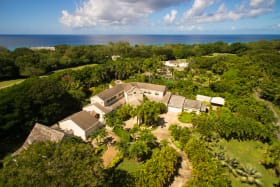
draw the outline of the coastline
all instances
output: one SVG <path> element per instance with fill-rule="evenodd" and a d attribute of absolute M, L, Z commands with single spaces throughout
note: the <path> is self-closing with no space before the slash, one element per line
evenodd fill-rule
<path fill-rule="evenodd" d="M 167 44 L 187 44 L 187 45 L 208 43 L 223 42 L 227 43 L 244 42 L 251 42 L 263 40 L 275 40 L 280 39 L 280 34 L 219 34 L 199 35 L 201 34 L 193 35 L 183 35 L 179 34 L 175 35 L 161 34 L 148 34 L 138 35 L 134 34 L 110 35 L 89 35 L 47 34 L 0 34 L 0 45 L 10 50 L 21 47 L 27 47 L 27 48 L 43 46 L 44 47 L 52 47 L 58 45 L 71 45 L 75 46 L 84 45 L 92 45 L 107 44 L 110 42 L 114 42 L 126 41 L 133 45 L 157 45 L 159 46 Z"/>

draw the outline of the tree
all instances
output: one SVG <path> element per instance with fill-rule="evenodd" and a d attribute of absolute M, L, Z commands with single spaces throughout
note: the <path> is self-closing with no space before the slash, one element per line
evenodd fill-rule
<path fill-rule="evenodd" d="M 184 147 L 190 138 L 191 136 L 191 131 L 186 127 L 182 127 L 175 125 L 171 125 L 169 128 L 170 132 L 171 130 L 171 135 L 174 139 L 174 140 L 179 142 L 182 148 L 183 147 Z"/>
<path fill-rule="evenodd" d="M 144 141 L 135 141 L 137 142 L 132 142 L 130 146 L 129 147 L 128 151 L 131 158 L 136 158 L 137 161 L 141 161 L 142 160 L 146 157 L 147 157 L 147 156 L 149 152 L 150 151 L 148 146 L 147 145 Z"/>
<path fill-rule="evenodd" d="M 140 124 L 152 125 L 156 125 L 159 118 L 159 114 L 160 114 L 166 111 L 166 106 L 163 106 L 164 104 L 154 102 L 154 101 L 145 100 L 144 103 L 137 107 L 136 109 L 137 123 Z"/>
<path fill-rule="evenodd" d="M 3 136 L 8 134 L 12 131 L 16 132 L 20 134 L 24 134 L 28 132 L 34 126 L 35 122 L 39 122 L 48 125 L 54 124 L 56 122 L 66 116 L 80 110 L 80 103 L 67 92 L 59 83 L 54 80 L 50 79 L 46 79 L 32 78 L 34 79 L 29 79 L 18 85 L 0 91 L 0 117 L 1 123 L 0 127 L 1 131 L 0 135 Z"/>
<path fill-rule="evenodd" d="M 222 186 L 228 187 L 226 186 L 231 186 L 229 178 L 225 173 L 225 172 L 219 164 L 213 157 L 210 153 L 206 146 L 206 145 L 203 141 L 192 138 L 188 142 L 185 147 L 185 152 L 187 153 L 188 157 L 192 163 L 193 166 L 192 175 L 193 176 L 191 180 L 187 182 L 186 186 L 191 186 L 202 187 L 207 186 L 211 187 Z"/>
<path fill-rule="evenodd" d="M 151 158 L 143 165 L 142 166 L 136 175 L 137 175 L 136 184 L 136 186 L 149 186 L 153 187 L 168 186 L 172 181 L 172 179 L 176 171 L 176 167 L 178 163 L 178 157 L 176 152 L 177 151 L 172 148 L 168 146 L 164 147 L 160 150 L 156 149 L 153 153 Z"/>
<path fill-rule="evenodd" d="M 91 138 L 96 139 L 97 143 L 101 143 L 99 142 L 106 137 L 108 133 L 107 134 L 106 128 L 101 128 L 93 132 L 90 136 Z"/>
<path fill-rule="evenodd" d="M 58 144 L 50 142 L 35 143 L 25 150 L 16 156 L 6 157 L 4 161 L 3 167 L 0 171 L 0 186 L 101 186 L 106 183 L 105 179 L 106 175 L 102 167 L 102 162 L 98 156 L 94 155 L 94 151 L 91 145 L 70 140 L 65 140 Z"/>
<path fill-rule="evenodd" d="M 273 144 L 269 146 L 265 152 L 264 157 L 262 161 L 262 164 L 267 168 L 272 168 L 275 172 L 275 173 L 279 178 L 280 174 L 280 143 L 278 142 L 274 142 Z"/>

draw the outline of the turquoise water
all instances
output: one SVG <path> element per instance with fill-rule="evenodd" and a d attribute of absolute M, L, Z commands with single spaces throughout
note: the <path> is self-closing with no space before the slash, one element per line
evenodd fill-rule
<path fill-rule="evenodd" d="M 175 44 L 179 43 L 184 44 L 210 43 L 221 41 L 228 43 L 241 42 L 249 42 L 254 41 L 265 40 L 280 39 L 280 35 L 0 35 L 0 45 L 9 49 L 12 50 L 19 47 L 27 47 L 48 46 L 52 46 L 64 44 L 77 46 L 78 45 L 85 45 L 106 44 L 110 42 L 126 41 L 133 45 L 154 45 Z"/>

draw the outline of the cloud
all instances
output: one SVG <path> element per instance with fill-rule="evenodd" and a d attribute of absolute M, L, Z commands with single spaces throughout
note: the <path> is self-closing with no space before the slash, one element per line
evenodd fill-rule
<path fill-rule="evenodd" d="M 178 28 L 178 30 L 182 32 L 186 32 L 187 30 L 187 32 L 194 31 L 203 31 L 203 27 L 202 26 L 194 25 L 187 26 L 183 25 L 180 25 Z"/>
<path fill-rule="evenodd" d="M 164 16 L 164 21 L 168 24 L 169 24 L 173 23 L 176 18 L 177 12 L 177 11 L 173 9 L 174 10 L 170 10 L 172 11 Z"/>
<path fill-rule="evenodd" d="M 275 1 L 276 0 L 251 0 L 250 2 L 250 6 L 253 8 L 268 7 L 272 7 L 274 5 Z"/>
<path fill-rule="evenodd" d="M 138 22 L 147 17 L 152 13 L 158 10 L 189 1 L 190 0 L 140 0 L 142 1 L 136 0 L 86 0 L 78 6 L 74 12 L 70 13 L 66 10 L 62 10 L 62 15 L 60 19 L 60 22 L 67 26 L 72 27 L 93 27 L 99 25 L 124 25 Z"/>
<path fill-rule="evenodd" d="M 212 5 L 216 2 L 218 1 L 216 0 L 195 0 L 191 8 L 191 9 L 188 10 L 185 14 L 186 17 L 197 16 L 199 16 L 203 14 L 204 10 L 208 7 Z"/>
<path fill-rule="evenodd" d="M 220 22 L 228 20 L 235 21 L 243 18 L 256 17 L 273 11 L 273 5 L 275 4 L 275 0 L 251 0 L 248 4 L 248 2 L 243 1 L 243 3 L 233 10 L 228 10 L 226 6 L 223 3 L 219 5 L 217 9 L 211 12 L 210 13 L 206 11 L 206 9 L 214 5 L 216 5 L 221 1 L 217 0 L 195 0 L 191 8 L 184 13 L 183 21 L 181 22 L 194 23 L 201 23 Z"/>

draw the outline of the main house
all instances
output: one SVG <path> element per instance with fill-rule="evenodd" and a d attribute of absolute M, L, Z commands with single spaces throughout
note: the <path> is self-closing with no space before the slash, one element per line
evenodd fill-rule
<path fill-rule="evenodd" d="M 206 112 L 207 110 L 206 106 L 200 101 L 187 99 L 184 96 L 174 95 L 167 91 L 166 86 L 147 83 L 136 82 L 124 83 L 119 82 L 115 86 L 111 87 L 96 95 L 90 98 L 91 103 L 83 108 L 84 111 L 96 113 L 99 117 L 99 121 L 104 122 L 104 115 L 114 110 L 120 106 L 124 104 L 129 104 L 135 106 L 140 105 L 143 101 L 144 96 L 153 101 L 160 102 L 164 103 L 168 108 L 168 111 L 179 113 L 183 111 L 190 112 L 200 113 L 201 112 Z"/>
<path fill-rule="evenodd" d="M 120 106 L 127 103 L 136 106 L 143 102 L 143 97 L 145 96 L 149 99 L 158 102 L 162 102 L 168 105 L 169 98 L 165 98 L 171 95 L 167 90 L 166 86 L 158 85 L 147 83 L 133 82 L 128 83 L 119 83 L 114 86 L 109 88 L 98 94 L 90 98 L 91 103 L 83 108 L 84 111 L 93 112 L 97 113 L 100 121 L 104 123 L 104 118 L 105 114 L 110 112 L 114 110 Z"/>
<path fill-rule="evenodd" d="M 182 96 L 174 95 L 170 92 L 167 92 L 166 86 L 147 83 L 136 82 L 124 83 L 118 81 L 116 85 L 109 88 L 90 98 L 91 104 L 84 107 L 82 111 L 73 114 L 60 121 L 56 125 L 49 127 L 40 124 L 36 124 L 22 147 L 18 152 L 27 147 L 35 141 L 42 141 L 49 140 L 57 142 L 62 140 L 64 136 L 70 134 L 81 137 L 85 141 L 91 133 L 104 126 L 104 116 L 124 104 L 129 104 L 135 106 L 140 105 L 143 101 L 144 96 L 153 101 L 164 103 L 168 108 L 168 111 L 178 113 L 185 111 L 198 113 L 203 112 L 207 112 L 207 108 L 204 102 L 212 104 L 214 106 L 223 106 L 225 103 L 224 99 L 220 97 L 210 97 L 201 95 L 197 95 L 196 100 L 188 99 Z"/>

